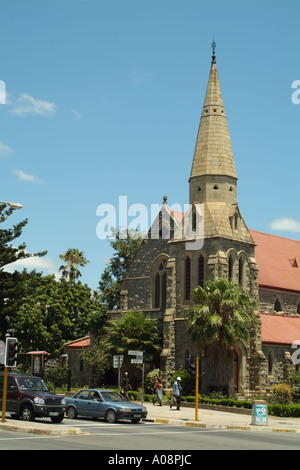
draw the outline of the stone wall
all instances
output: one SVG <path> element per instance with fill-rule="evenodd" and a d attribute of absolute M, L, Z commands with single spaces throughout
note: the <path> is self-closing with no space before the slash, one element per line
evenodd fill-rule
<path fill-rule="evenodd" d="M 272 289 L 268 289 L 260 288 L 259 291 L 260 307 L 262 313 L 268 313 L 277 314 L 274 310 L 274 306 L 277 299 L 278 299 L 282 307 L 282 310 L 278 312 L 279 314 L 294 315 L 299 315 L 298 308 L 299 310 L 300 298 L 300 294 L 291 292 L 277 291 Z"/>

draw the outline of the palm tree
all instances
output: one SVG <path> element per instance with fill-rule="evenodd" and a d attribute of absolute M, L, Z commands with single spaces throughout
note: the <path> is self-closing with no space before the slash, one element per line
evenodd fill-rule
<path fill-rule="evenodd" d="M 187 310 L 185 315 L 188 321 L 188 330 L 193 341 L 197 342 L 199 348 L 204 354 L 206 375 L 210 377 L 209 381 L 212 388 L 229 391 L 229 384 L 232 380 L 233 370 L 233 358 L 234 348 L 238 340 L 248 343 L 250 339 L 251 329 L 255 326 L 257 319 L 254 312 L 256 307 L 256 303 L 249 293 L 245 291 L 231 280 L 221 278 L 214 281 L 206 281 L 204 288 L 198 287 L 193 291 L 192 295 L 195 305 Z"/>
<path fill-rule="evenodd" d="M 81 266 L 83 267 L 89 262 L 84 256 L 83 252 L 77 249 L 73 248 L 74 249 L 68 249 L 64 254 L 58 255 L 65 263 L 64 265 L 60 266 L 59 271 L 62 271 L 62 276 L 69 280 L 72 284 L 76 279 L 82 275 L 77 266 Z"/>
<path fill-rule="evenodd" d="M 124 355 L 123 369 L 129 369 L 130 373 L 130 377 L 133 382 L 136 382 L 140 376 L 140 372 L 137 369 L 136 365 L 130 367 L 130 356 L 128 356 L 128 350 L 144 351 L 144 359 L 146 367 L 159 359 L 159 353 L 161 350 L 161 338 L 159 334 L 157 321 L 149 318 L 141 312 L 137 311 L 130 311 L 110 321 L 105 328 L 105 336 L 103 339 L 103 346 L 111 355 L 116 354 Z"/>

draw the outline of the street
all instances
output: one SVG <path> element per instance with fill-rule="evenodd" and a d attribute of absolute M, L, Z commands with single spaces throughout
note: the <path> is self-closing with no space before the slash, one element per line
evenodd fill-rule
<path fill-rule="evenodd" d="M 116 459 L 117 451 L 139 451 L 144 451 L 144 459 L 147 455 L 147 451 L 155 451 L 161 453 L 166 449 L 172 454 L 180 455 L 181 450 L 185 456 L 190 451 L 213 450 L 300 450 L 300 438 L 298 433 L 281 433 L 251 432 L 239 430 L 217 430 L 186 427 L 182 426 L 159 424 L 145 422 L 135 425 L 127 423 L 108 424 L 102 421 L 82 419 L 70 420 L 65 418 L 64 425 L 81 428 L 83 434 L 75 435 L 53 436 L 0 430 L 0 450 L 98 450 L 105 451 L 105 458 Z M 186 465 L 190 462 L 181 461 Z M 117 463 L 113 460 L 109 463 Z M 154 456 L 153 452 L 148 455 Z M 134 452 L 129 453 L 134 456 Z"/>

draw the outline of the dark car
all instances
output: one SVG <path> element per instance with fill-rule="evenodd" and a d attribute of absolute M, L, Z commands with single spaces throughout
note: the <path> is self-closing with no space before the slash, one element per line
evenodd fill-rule
<path fill-rule="evenodd" d="M 138 423 L 142 418 L 146 418 L 147 414 L 147 408 L 141 405 L 128 401 L 124 397 L 114 390 L 94 389 L 85 389 L 81 390 L 71 397 L 66 398 L 67 408 L 67 416 L 70 418 L 76 418 L 77 416 L 81 416 L 97 418 L 102 418 L 108 422 L 113 423 L 119 420 L 130 420 L 134 423 Z"/>
<path fill-rule="evenodd" d="M 65 399 L 59 396 L 50 394 L 43 380 L 39 377 L 32 376 L 15 373 L 8 373 L 7 386 L 6 411 L 12 415 L 27 421 L 33 421 L 37 417 L 50 417 L 53 423 L 58 423 L 63 420 L 65 411 Z M 3 386 L 4 373 L 0 371 L 0 406 L 2 410 Z"/>

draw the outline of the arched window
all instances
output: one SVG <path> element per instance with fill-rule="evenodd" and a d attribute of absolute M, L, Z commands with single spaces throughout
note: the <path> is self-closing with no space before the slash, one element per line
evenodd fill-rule
<path fill-rule="evenodd" d="M 194 205 L 193 204 L 192 213 L 192 231 L 195 231 L 197 227 L 196 225 L 197 219 L 196 209 Z"/>
<path fill-rule="evenodd" d="M 274 358 L 272 353 L 270 352 L 269 351 L 268 358 L 268 375 L 273 375 Z"/>
<path fill-rule="evenodd" d="M 205 274 L 204 267 L 204 259 L 203 255 L 200 255 L 198 261 L 198 285 L 202 287 L 204 287 Z"/>
<path fill-rule="evenodd" d="M 244 261 L 241 257 L 239 260 L 239 284 L 243 289 L 244 285 Z"/>
<path fill-rule="evenodd" d="M 233 258 L 230 254 L 228 261 L 228 279 L 233 279 Z"/>
<path fill-rule="evenodd" d="M 283 311 L 283 309 L 281 303 L 278 298 L 277 298 L 274 305 L 274 310 L 275 312 L 279 312 Z"/>
<path fill-rule="evenodd" d="M 159 265 L 158 268 L 154 274 L 153 285 L 154 292 L 153 295 L 153 304 L 154 308 L 161 309 L 166 309 L 166 297 L 167 283 L 166 264 L 167 260 L 163 260 Z"/>
<path fill-rule="evenodd" d="M 185 300 L 190 300 L 191 282 L 191 261 L 188 255 L 185 260 L 185 294 L 184 296 Z"/>
<path fill-rule="evenodd" d="M 162 297 L 161 302 L 161 306 L 163 310 L 166 308 L 166 298 L 167 282 L 167 278 L 166 271 L 164 271 L 161 278 L 161 295 Z"/>

